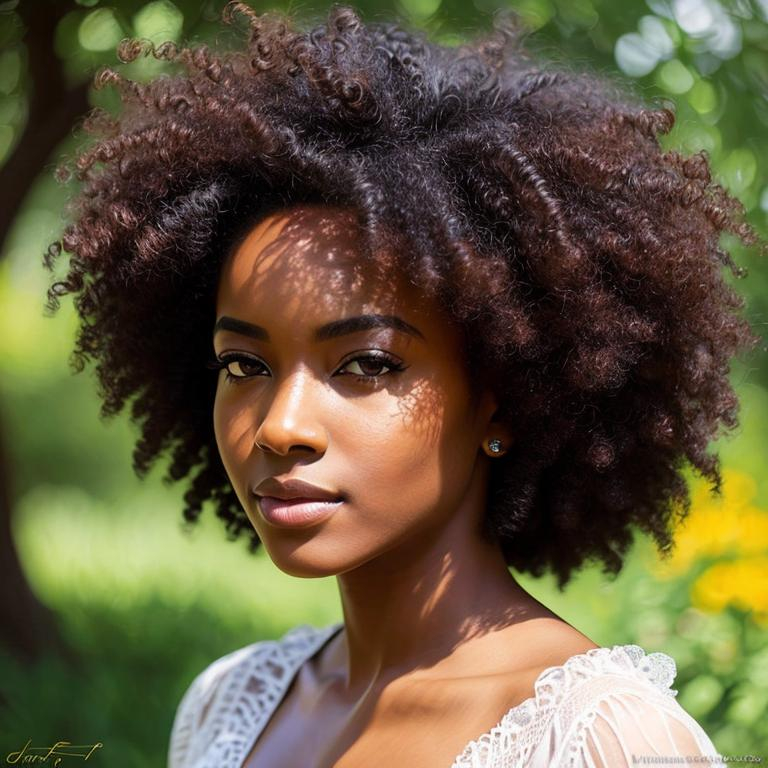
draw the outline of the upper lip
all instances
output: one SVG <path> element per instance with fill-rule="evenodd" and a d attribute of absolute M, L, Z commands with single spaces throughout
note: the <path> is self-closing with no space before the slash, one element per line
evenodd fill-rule
<path fill-rule="evenodd" d="M 272 477 L 264 480 L 254 488 L 254 495 L 273 497 L 285 500 L 296 499 L 306 499 L 336 501 L 342 499 L 342 494 L 337 493 L 312 484 L 297 478 L 292 478 L 281 480 Z"/>

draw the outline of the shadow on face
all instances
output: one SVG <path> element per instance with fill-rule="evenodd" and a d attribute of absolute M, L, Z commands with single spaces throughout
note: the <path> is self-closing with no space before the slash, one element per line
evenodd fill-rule
<path fill-rule="evenodd" d="M 214 408 L 214 426 L 221 456 L 236 493 L 271 557 L 285 570 L 302 576 L 337 573 L 396 546 L 413 532 L 447 519 L 461 506 L 472 481 L 483 426 L 491 411 L 473 407 L 460 334 L 436 301 L 417 289 L 402 272 L 386 268 L 386 262 L 362 259 L 358 229 L 352 210 L 319 205 L 298 206 L 264 216 L 236 245 L 222 267 L 217 295 L 217 329 L 213 337 L 217 358 L 230 360 L 220 375 Z M 344 496 L 346 501 L 330 518 L 306 527 L 279 527 L 266 522 L 252 489 L 267 477 L 299 478 Z"/>

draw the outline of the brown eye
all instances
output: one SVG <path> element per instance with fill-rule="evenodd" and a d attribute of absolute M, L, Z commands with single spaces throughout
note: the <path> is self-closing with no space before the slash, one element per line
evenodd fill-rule
<path fill-rule="evenodd" d="M 369 380 L 373 381 L 391 372 L 396 372 L 404 370 L 404 367 L 396 360 L 385 354 L 380 353 L 375 355 L 372 354 L 359 356 L 351 360 L 344 365 L 341 370 L 347 369 L 347 372 L 359 380 Z M 384 371 L 381 369 L 389 369 Z"/>
<path fill-rule="evenodd" d="M 227 374 L 227 378 L 233 380 L 247 379 L 260 374 L 260 372 L 266 369 L 263 363 L 256 359 L 242 356 L 222 356 L 218 363 L 219 367 L 224 368 Z"/>
<path fill-rule="evenodd" d="M 225 367 L 229 373 L 237 378 L 241 378 L 246 377 L 255 373 L 255 369 L 259 368 L 260 364 L 244 360 L 233 360 Z"/>
<path fill-rule="evenodd" d="M 387 367 L 385 363 L 380 360 L 369 358 L 360 358 L 360 359 L 352 361 L 345 367 L 357 367 L 360 371 L 351 370 L 350 372 L 357 375 L 372 376 L 376 376 L 381 374 L 383 368 Z"/>

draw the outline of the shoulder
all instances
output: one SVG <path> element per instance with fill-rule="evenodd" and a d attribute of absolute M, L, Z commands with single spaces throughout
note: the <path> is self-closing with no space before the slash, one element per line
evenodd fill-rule
<path fill-rule="evenodd" d="M 533 692 L 542 677 L 551 678 L 554 671 L 572 664 L 571 659 L 583 656 L 589 652 L 600 648 L 588 637 L 557 617 L 545 616 L 526 621 L 524 626 L 511 628 L 509 634 L 500 633 L 495 645 L 485 649 L 479 663 L 489 669 L 493 669 L 497 677 L 502 681 L 498 692 L 514 701 L 522 701 Z"/>
<path fill-rule="evenodd" d="M 637 645 L 619 645 L 609 648 L 601 648 L 570 659 L 563 668 L 563 694 L 558 703 L 556 720 L 568 737 L 560 746 L 562 762 L 574 768 L 626 768 L 639 762 L 654 762 L 666 755 L 679 761 L 686 756 L 717 755 L 717 750 L 700 725 L 676 700 L 677 691 L 671 687 L 676 675 L 676 664 L 670 655 L 658 652 L 649 654 Z"/>
<path fill-rule="evenodd" d="M 236 695 L 233 689 L 257 672 L 263 685 L 269 683 L 268 678 L 279 680 L 289 666 L 315 644 L 334 630 L 337 625 L 319 628 L 303 624 L 290 629 L 277 639 L 266 639 L 252 643 L 230 652 L 211 662 L 192 679 L 178 704 L 171 731 L 168 752 L 168 767 L 173 768 L 183 765 L 197 750 L 197 745 L 212 735 L 207 733 L 215 724 L 214 712 L 221 710 L 228 697 Z"/>

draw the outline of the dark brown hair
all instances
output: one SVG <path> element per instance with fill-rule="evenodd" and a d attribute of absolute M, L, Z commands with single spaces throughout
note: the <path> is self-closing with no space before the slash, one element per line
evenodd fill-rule
<path fill-rule="evenodd" d="M 257 14 L 242 3 L 225 8 L 226 22 L 236 10 L 250 23 L 247 43 L 236 51 L 124 41 L 118 51 L 123 62 L 148 53 L 168 62 L 169 72 L 142 85 L 109 68 L 96 75 L 96 86 L 115 85 L 123 105 L 117 117 L 94 109 L 82 126 L 94 139 L 58 171 L 62 181 L 74 174 L 80 184 L 67 209 L 71 222 L 43 259 L 50 270 L 63 249 L 70 254 L 68 274 L 48 290 L 48 311 L 55 312 L 61 295 L 73 294 L 81 323 L 71 363 L 77 371 L 95 359 L 103 417 L 115 415 L 132 398 L 129 412 L 141 430 L 132 462 L 141 477 L 165 451 L 171 456 L 166 482 L 188 478 L 183 515 L 193 523 L 209 499 L 233 539 L 247 530 L 252 551 L 260 544 L 221 464 L 211 422 L 217 375 L 208 369 L 218 269 L 238 229 L 269 210 L 307 201 L 353 206 L 366 237 L 365 259 L 384 249 L 395 253 L 393 265 L 433 292 L 466 334 L 474 382 L 491 386 L 502 400 L 500 415 L 516 436 L 511 452 L 493 462 L 485 533 L 497 541 L 509 565 L 535 576 L 550 568 L 562 588 L 586 560 L 603 560 L 605 573 L 619 573 L 635 527 L 652 535 L 663 554 L 671 550 L 674 512 L 687 513 L 690 502 L 682 471 L 688 463 L 720 489 L 719 459 L 706 451 L 719 429 L 737 426 L 738 400 L 728 380 L 730 360 L 759 341 L 742 315 L 743 299 L 723 280 L 722 267 L 743 274 L 720 244 L 720 234 L 728 230 L 747 245 L 759 243 L 740 203 L 712 180 L 707 155 L 663 151 L 658 140 L 675 122 L 670 107 L 650 107 L 609 77 L 543 62 L 527 50 L 513 16 L 497 13 L 492 32 L 452 49 L 393 22 L 364 23 L 350 6 L 332 6 L 326 22 L 303 32 L 283 13 Z"/>

